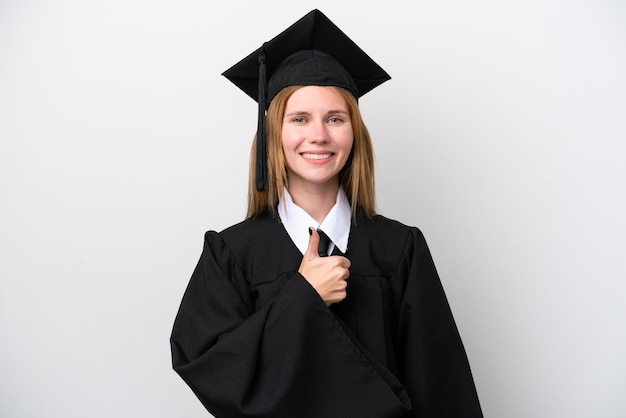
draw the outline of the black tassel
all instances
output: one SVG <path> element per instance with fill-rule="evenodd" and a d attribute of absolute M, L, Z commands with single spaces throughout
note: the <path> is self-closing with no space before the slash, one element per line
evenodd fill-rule
<path fill-rule="evenodd" d="M 267 157 L 266 124 L 266 76 L 265 53 L 265 45 L 264 45 L 258 58 L 259 62 L 259 77 L 258 100 L 258 126 L 256 142 L 256 178 L 255 182 L 257 191 L 264 191 L 267 187 Z"/>

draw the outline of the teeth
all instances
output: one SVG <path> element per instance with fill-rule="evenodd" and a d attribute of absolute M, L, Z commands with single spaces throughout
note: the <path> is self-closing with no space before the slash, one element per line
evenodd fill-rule
<path fill-rule="evenodd" d="M 323 159 L 330 158 L 332 154 L 328 153 L 329 154 L 318 154 L 306 153 L 302 153 L 303 157 L 307 159 L 319 160 Z"/>

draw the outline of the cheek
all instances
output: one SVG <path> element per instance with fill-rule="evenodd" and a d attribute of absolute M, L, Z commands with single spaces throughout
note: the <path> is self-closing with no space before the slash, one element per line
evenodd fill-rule
<path fill-rule="evenodd" d="M 295 141 L 294 137 L 288 129 L 283 129 L 281 133 L 281 140 L 283 151 L 287 152 L 287 151 L 295 149 L 296 145 L 296 141 Z"/>
<path fill-rule="evenodd" d="M 295 158 L 294 153 L 297 147 L 297 142 L 288 130 L 283 129 L 281 139 L 281 146 L 285 165 L 288 170 L 293 167 Z"/>
<path fill-rule="evenodd" d="M 354 141 L 352 133 L 350 130 L 350 134 L 346 137 L 341 146 L 343 152 L 342 165 L 345 165 L 348 161 L 354 150 Z"/>
<path fill-rule="evenodd" d="M 340 145 L 340 146 L 345 153 L 351 153 L 352 150 L 354 145 L 354 138 L 352 130 L 351 130 L 345 134 L 341 140 Z"/>

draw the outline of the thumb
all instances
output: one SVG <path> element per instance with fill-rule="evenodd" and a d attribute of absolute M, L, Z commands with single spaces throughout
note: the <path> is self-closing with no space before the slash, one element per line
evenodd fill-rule
<path fill-rule="evenodd" d="M 318 248 L 320 238 L 318 233 L 315 228 L 309 227 L 308 231 L 310 236 L 308 246 L 306 251 L 304 255 L 305 258 L 315 258 L 319 257 Z"/>

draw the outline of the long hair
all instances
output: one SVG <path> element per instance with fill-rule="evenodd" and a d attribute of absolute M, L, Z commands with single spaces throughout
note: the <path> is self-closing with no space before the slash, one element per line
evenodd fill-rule
<path fill-rule="evenodd" d="M 256 142 L 256 136 L 253 142 L 250 162 L 248 196 L 248 218 L 268 213 L 276 216 L 278 202 L 282 197 L 284 188 L 287 183 L 287 172 L 281 137 L 284 114 L 287 102 L 291 95 L 303 86 L 291 86 L 283 89 L 274 97 L 267 111 L 267 180 L 268 186 L 266 190 L 257 191 L 255 186 Z M 371 218 L 376 214 L 373 149 L 369 133 L 362 119 L 357 101 L 351 93 L 344 89 L 335 87 L 337 91 L 346 101 L 350 115 L 354 137 L 352 151 L 345 165 L 339 174 L 339 182 L 343 187 L 351 206 L 352 218 L 356 219 L 357 213 Z"/>

